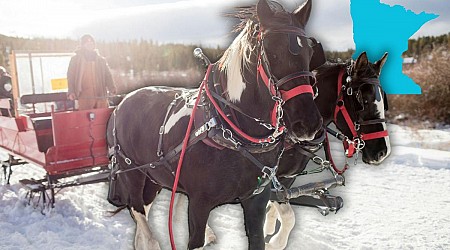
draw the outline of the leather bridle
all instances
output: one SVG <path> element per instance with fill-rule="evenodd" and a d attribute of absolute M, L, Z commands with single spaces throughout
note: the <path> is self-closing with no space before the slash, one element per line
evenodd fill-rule
<path fill-rule="evenodd" d="M 260 49 L 257 64 L 257 81 L 262 80 L 268 89 L 275 103 L 272 113 L 272 125 L 276 126 L 276 120 L 279 116 L 279 112 L 282 112 L 281 106 L 289 100 L 299 95 L 306 94 L 311 94 L 315 98 L 316 96 L 310 83 L 299 85 L 288 90 L 281 90 L 281 87 L 287 83 L 299 78 L 310 78 L 315 86 L 316 82 L 315 74 L 309 71 L 300 71 L 292 73 L 279 79 L 272 73 L 270 65 L 264 45 L 264 37 L 269 33 L 278 33 L 290 35 L 295 35 L 301 37 L 306 37 L 304 30 L 293 26 L 280 29 L 269 29 L 265 31 L 260 31 L 258 37 L 258 42 Z"/>
<path fill-rule="evenodd" d="M 358 114 L 363 110 L 356 110 L 354 105 L 351 101 L 351 106 L 357 117 L 356 121 L 353 121 L 345 105 L 344 98 L 345 95 L 350 96 L 354 96 L 361 95 L 361 86 L 368 84 L 374 85 L 380 89 L 380 92 L 384 93 L 379 82 L 379 78 L 369 78 L 363 81 L 365 82 L 359 86 L 354 93 L 353 88 L 351 85 L 352 81 L 351 76 L 351 66 L 347 69 L 349 77 L 346 80 L 346 84 L 343 84 L 343 77 L 347 70 L 344 68 L 339 72 L 338 81 L 338 86 L 337 90 L 338 94 L 334 115 L 334 123 L 337 124 L 337 117 L 340 112 L 354 138 L 350 139 L 344 140 L 344 149 L 345 147 L 347 157 L 352 157 L 356 149 L 357 150 L 362 150 L 365 145 L 365 141 L 388 137 L 388 131 L 384 129 L 380 131 L 369 133 L 363 133 L 361 130 L 361 126 L 380 124 L 385 123 L 385 119 L 362 120 Z M 363 107 L 365 105 L 357 98 L 353 98 Z"/>

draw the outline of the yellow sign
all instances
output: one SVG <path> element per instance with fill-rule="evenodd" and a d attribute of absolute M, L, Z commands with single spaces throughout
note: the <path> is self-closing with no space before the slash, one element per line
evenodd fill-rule
<path fill-rule="evenodd" d="M 58 78 L 56 79 L 51 79 L 52 90 L 63 90 L 68 88 L 68 83 L 67 78 Z"/>

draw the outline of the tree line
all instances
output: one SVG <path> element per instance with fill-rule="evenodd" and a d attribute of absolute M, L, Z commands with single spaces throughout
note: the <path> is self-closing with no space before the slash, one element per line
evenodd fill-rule
<path fill-rule="evenodd" d="M 130 72 L 130 70 L 136 74 L 142 74 L 148 71 L 163 71 L 186 70 L 199 67 L 198 59 L 194 58 L 193 51 L 197 46 L 195 45 L 171 44 L 162 44 L 149 40 L 132 40 L 127 42 L 122 41 L 110 42 L 97 41 L 96 45 L 101 55 L 106 58 L 111 68 L 123 72 Z M 14 50 L 19 51 L 56 52 L 72 52 L 76 50 L 79 45 L 79 41 L 68 39 L 55 39 L 37 38 L 31 39 L 11 37 L 0 35 L 0 65 L 8 66 L 9 61 L 8 57 L 10 52 Z M 218 60 L 226 49 L 218 47 L 216 48 L 202 48 L 205 54 L 213 61 Z"/>
<path fill-rule="evenodd" d="M 417 39 L 410 39 L 408 42 L 408 49 L 404 54 L 405 56 L 414 57 L 418 57 L 423 54 L 427 54 L 431 53 L 434 49 L 440 47 L 444 47 L 448 49 L 450 48 L 450 31 L 449 33 L 438 36 L 428 36 L 420 37 Z"/>
<path fill-rule="evenodd" d="M 97 47 L 102 55 L 105 56 L 111 68 L 121 72 L 132 72 L 136 76 L 142 76 L 151 71 L 182 71 L 200 67 L 197 59 L 193 56 L 192 52 L 197 45 L 167 44 L 161 44 L 157 42 L 149 40 L 132 40 L 130 41 L 121 41 L 109 42 L 97 41 Z M 79 43 L 78 41 L 70 39 L 58 39 L 36 38 L 32 39 L 11 37 L 0 35 L 0 65 L 8 66 L 8 54 L 13 50 L 27 50 L 51 52 L 64 52 L 75 51 Z M 450 33 L 439 36 L 427 36 L 416 39 L 412 39 L 408 41 L 408 50 L 404 56 L 416 56 L 430 51 L 437 46 L 445 46 L 450 47 Z M 346 60 L 352 56 L 354 50 L 350 49 L 346 51 L 326 51 L 327 58 L 332 61 Z M 218 60 L 225 50 L 225 48 L 217 47 L 215 48 L 203 48 L 204 53 L 213 61 Z"/>

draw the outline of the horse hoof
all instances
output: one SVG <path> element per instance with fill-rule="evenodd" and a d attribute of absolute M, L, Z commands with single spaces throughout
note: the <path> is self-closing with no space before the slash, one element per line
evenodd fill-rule
<path fill-rule="evenodd" d="M 275 244 L 266 243 L 265 246 L 265 250 L 280 250 L 285 248 L 280 247 L 282 246 L 277 247 L 273 245 Z"/>
<path fill-rule="evenodd" d="M 215 243 L 217 238 L 213 231 L 210 227 L 207 227 L 205 231 L 205 245 L 210 245 Z"/>

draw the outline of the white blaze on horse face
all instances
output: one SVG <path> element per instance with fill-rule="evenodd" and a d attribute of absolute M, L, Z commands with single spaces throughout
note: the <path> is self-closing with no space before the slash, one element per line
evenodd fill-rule
<path fill-rule="evenodd" d="M 135 249 L 151 249 L 160 250 L 160 247 L 158 242 L 153 236 L 153 235 L 150 230 L 147 221 L 146 216 L 138 212 L 133 208 L 131 208 L 131 212 L 136 223 L 136 227 L 135 238 L 134 243 Z"/>
<path fill-rule="evenodd" d="M 168 134 L 170 132 L 171 128 L 175 126 L 181 119 L 182 118 L 186 116 L 190 116 L 192 112 L 193 109 L 185 106 L 184 106 L 174 114 L 169 117 L 164 128 L 164 134 Z"/>
<path fill-rule="evenodd" d="M 380 164 L 383 161 L 390 155 L 391 151 L 390 141 L 389 136 L 385 136 L 387 137 L 384 137 L 386 143 L 387 151 L 386 155 L 382 158 L 379 161 Z M 386 130 L 387 130 L 387 128 L 386 123 L 381 124 L 383 125 L 383 129 Z"/>
<path fill-rule="evenodd" d="M 375 99 L 375 103 L 378 114 L 379 112 L 380 119 L 385 119 L 385 113 L 384 104 L 383 93 L 379 87 L 378 86 L 377 91 L 379 91 L 379 96 L 381 97 L 379 101 Z M 391 148 L 390 143 L 389 136 L 385 136 L 387 137 L 384 137 L 385 143 L 387 150 L 386 155 L 377 161 L 371 161 L 370 164 L 379 164 L 383 161 L 389 156 L 391 152 Z M 388 129 L 387 128 L 386 123 L 384 122 L 382 123 L 383 129 L 384 130 Z"/>

